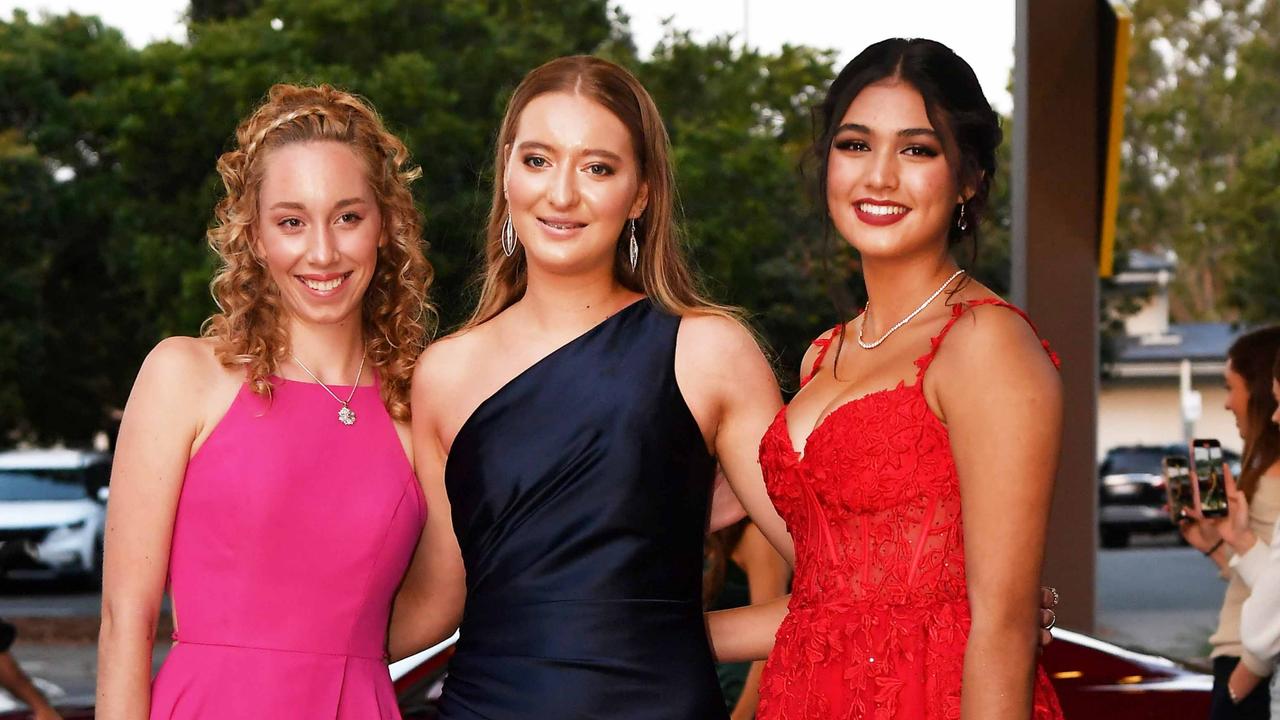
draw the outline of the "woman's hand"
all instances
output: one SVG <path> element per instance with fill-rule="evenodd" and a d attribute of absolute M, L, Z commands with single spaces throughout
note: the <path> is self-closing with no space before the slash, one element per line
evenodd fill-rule
<path fill-rule="evenodd" d="M 1254 690 L 1262 678 L 1251 671 L 1242 662 L 1237 664 L 1230 676 L 1227 684 L 1230 698 L 1234 704 L 1238 704 Z"/>
<path fill-rule="evenodd" d="M 1229 467 L 1224 462 L 1223 467 L 1228 507 L 1228 515 L 1224 518 L 1216 518 L 1209 522 L 1237 555 L 1245 553 L 1259 541 L 1249 525 L 1249 503 L 1245 493 L 1238 488 Z"/>
<path fill-rule="evenodd" d="M 1191 508 L 1186 509 L 1187 516 L 1179 522 L 1179 530 L 1183 537 L 1191 546 L 1203 553 L 1207 554 L 1215 547 L 1222 538 L 1218 528 Z"/>

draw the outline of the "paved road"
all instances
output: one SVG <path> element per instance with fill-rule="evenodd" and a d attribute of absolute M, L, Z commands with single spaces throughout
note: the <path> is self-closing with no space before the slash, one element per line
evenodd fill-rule
<path fill-rule="evenodd" d="M 1219 577 L 1213 564 L 1192 548 L 1173 545 L 1164 547 L 1138 547 L 1121 550 L 1099 551 L 1097 567 L 1097 635 L 1112 642 L 1186 658 L 1204 657 L 1208 651 L 1207 638 L 1216 627 L 1218 611 L 1225 591 L 1225 581 Z"/>
<path fill-rule="evenodd" d="M 84 587 L 81 582 L 36 580 L 16 580 L 3 577 L 0 581 L 0 617 L 75 617 L 96 616 L 99 612 L 101 599 L 98 590 Z"/>

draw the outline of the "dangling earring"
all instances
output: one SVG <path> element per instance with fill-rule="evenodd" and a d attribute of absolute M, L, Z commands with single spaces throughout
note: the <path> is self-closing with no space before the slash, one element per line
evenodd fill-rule
<path fill-rule="evenodd" d="M 966 231 L 969 226 L 965 217 L 966 204 L 961 203 L 959 216 L 956 223 L 957 228 L 962 232 Z"/>
<path fill-rule="evenodd" d="M 515 250 L 516 244 L 518 239 L 514 229 L 509 208 L 507 214 L 501 233 L 501 244 L 503 251 L 507 257 L 512 256 Z"/>
<path fill-rule="evenodd" d="M 630 221 L 629 259 L 632 272 L 636 269 L 639 251 L 636 235 L 636 221 L 633 217 Z"/>

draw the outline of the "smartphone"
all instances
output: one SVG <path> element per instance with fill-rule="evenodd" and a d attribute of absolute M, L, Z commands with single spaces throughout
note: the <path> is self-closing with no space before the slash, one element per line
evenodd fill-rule
<path fill-rule="evenodd" d="M 1170 519 L 1175 525 L 1187 516 L 1186 512 L 1194 506 L 1194 496 L 1191 485 L 1191 477 L 1189 465 L 1187 458 L 1182 456 L 1167 456 L 1162 459 L 1162 468 L 1165 481 Z"/>
<path fill-rule="evenodd" d="M 1204 517 L 1219 517 L 1227 515 L 1227 505 L 1222 453 L 1219 441 L 1215 439 L 1194 439 L 1191 444 L 1192 471 L 1195 481 L 1192 485 L 1195 492 L 1195 505 Z"/>

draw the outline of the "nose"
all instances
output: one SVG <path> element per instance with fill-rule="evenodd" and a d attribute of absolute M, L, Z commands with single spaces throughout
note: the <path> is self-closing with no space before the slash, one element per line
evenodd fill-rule
<path fill-rule="evenodd" d="M 579 197 L 577 182 L 577 173 L 571 163 L 565 163 L 554 170 L 554 175 L 547 193 L 548 200 L 553 207 L 560 209 L 568 209 L 577 205 Z"/>
<path fill-rule="evenodd" d="M 332 226 L 326 224 L 316 228 L 309 234 L 306 252 L 306 260 L 315 267 L 323 267 L 335 263 L 339 256 L 335 231 Z"/>
<path fill-rule="evenodd" d="M 869 171 L 867 177 L 868 186 L 875 189 L 893 189 L 897 187 L 897 153 L 891 148 L 877 149 L 873 154 Z"/>

